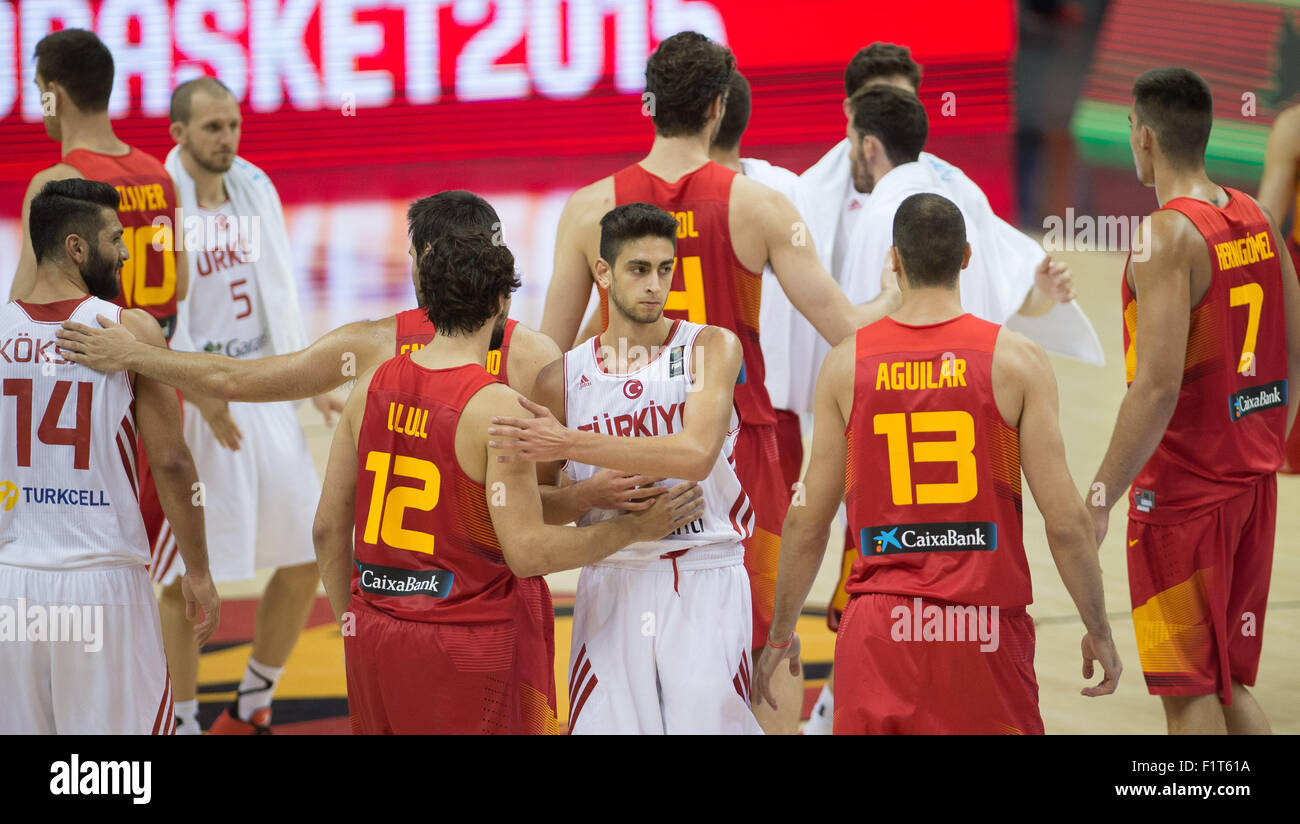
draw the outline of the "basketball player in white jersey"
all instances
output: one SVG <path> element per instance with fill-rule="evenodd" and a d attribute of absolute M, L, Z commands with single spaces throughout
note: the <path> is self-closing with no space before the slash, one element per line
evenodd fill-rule
<path fill-rule="evenodd" d="M 215 582 L 251 580 L 260 569 L 274 569 L 259 603 L 251 653 L 233 703 L 212 723 L 213 734 L 269 733 L 272 694 L 312 607 L 319 577 L 310 531 L 321 487 L 293 402 L 244 404 L 187 393 L 184 433 L 205 487 L 208 543 Z M 178 198 L 188 216 L 201 218 L 203 231 L 190 233 L 190 294 L 178 309 L 178 330 L 172 346 L 246 360 L 301 350 L 305 344 L 288 257 L 288 239 L 274 186 L 259 169 L 237 156 L 241 119 L 238 101 L 219 80 L 206 76 L 181 84 L 172 95 L 170 130 L 176 144 L 165 164 L 176 183 Z M 180 593 L 175 581 L 183 566 L 174 557 L 174 544 L 163 544 L 155 556 L 154 581 L 164 584 L 161 612 L 177 707 L 178 733 L 199 734 L 197 690 L 199 651 L 185 632 Z M 327 395 L 314 400 L 329 421 L 342 404 Z"/>
<path fill-rule="evenodd" d="M 192 641 L 204 643 L 219 623 L 220 602 L 208 571 L 203 510 L 190 502 L 197 475 L 180 433 L 177 395 L 168 386 L 128 373 L 103 374 L 63 360 L 55 352 L 54 331 L 70 316 L 88 324 L 100 313 L 114 318 L 157 347 L 165 345 L 159 325 L 141 309 L 123 310 L 107 302 L 118 295 L 121 264 L 129 258 L 116 212 L 120 198 L 112 185 L 72 178 L 47 183 L 31 201 L 28 222 L 36 264 L 33 285 L 23 299 L 0 306 L 0 418 L 5 422 L 0 447 L 0 626 L 8 617 L 9 634 L 0 629 L 0 734 L 167 734 L 174 731 L 171 689 L 148 568 L 149 550 L 138 502 L 136 427 L 151 459 L 162 506 L 172 524 L 189 570 L 181 584 L 187 614 L 199 620 Z"/>
<path fill-rule="evenodd" d="M 619 206 L 603 216 L 595 276 L 610 298 L 609 326 L 601 336 L 577 347 L 539 373 L 535 392 L 543 405 L 520 399 L 534 418 L 494 418 L 489 446 L 518 449 L 511 460 L 553 461 L 568 458 L 564 472 L 573 481 L 587 480 L 602 467 L 662 477 L 665 488 L 684 480 L 698 481 L 704 496 L 705 514 L 659 541 L 635 543 L 582 570 L 575 602 L 570 665 L 570 731 L 579 734 L 762 733 L 748 702 L 752 612 L 742 542 L 753 528 L 754 515 L 732 465 L 732 451 L 739 425 L 732 393 L 741 365 L 741 348 L 734 334 L 721 328 L 665 318 L 662 309 L 672 283 L 678 225 L 675 216 L 645 202 Z M 619 511 L 596 509 L 580 516 L 580 526 L 619 516 Z"/>

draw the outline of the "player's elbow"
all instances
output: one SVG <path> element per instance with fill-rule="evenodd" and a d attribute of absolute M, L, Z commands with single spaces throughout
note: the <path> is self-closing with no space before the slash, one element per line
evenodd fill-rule
<path fill-rule="evenodd" d="M 718 455 L 718 449 L 710 450 L 704 447 L 693 446 L 686 455 L 681 467 L 683 471 L 678 473 L 678 477 L 683 480 L 697 482 L 704 482 L 712 472 Z"/>
<path fill-rule="evenodd" d="M 146 444 L 149 467 L 154 475 L 169 482 L 183 481 L 190 477 L 198 477 L 191 453 L 183 440 L 178 438 L 159 444 Z"/>
<path fill-rule="evenodd" d="M 1081 501 L 1077 507 L 1073 507 L 1067 512 L 1051 515 L 1044 513 L 1046 535 L 1049 546 L 1054 554 L 1065 552 L 1080 552 L 1096 550 L 1093 523 Z"/>
<path fill-rule="evenodd" d="M 213 398 L 229 402 L 242 400 L 239 395 L 240 382 L 233 373 L 225 369 L 216 368 L 205 372 L 201 380 L 201 386 L 205 394 Z"/>
<path fill-rule="evenodd" d="M 548 569 L 546 565 L 540 562 L 540 556 L 535 547 L 530 546 L 528 541 L 502 540 L 501 545 L 504 560 L 513 575 L 519 578 L 529 578 L 543 575 L 555 570 Z"/>
<path fill-rule="evenodd" d="M 808 507 L 792 503 L 782 527 L 782 544 L 793 552 L 803 547 L 825 547 L 830 537 L 830 526 L 828 522 L 822 523 L 812 517 Z"/>
<path fill-rule="evenodd" d="M 330 516 L 322 506 L 315 516 L 312 527 L 312 540 L 318 561 L 325 561 L 330 559 L 337 549 L 343 543 L 340 539 L 345 536 L 348 525 L 340 522 L 335 518 Z"/>

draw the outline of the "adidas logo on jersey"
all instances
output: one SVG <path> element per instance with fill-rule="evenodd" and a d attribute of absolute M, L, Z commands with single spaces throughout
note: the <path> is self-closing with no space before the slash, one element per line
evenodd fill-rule
<path fill-rule="evenodd" d="M 589 388 L 592 384 L 585 374 L 581 376 L 578 389 L 582 389 Z"/>

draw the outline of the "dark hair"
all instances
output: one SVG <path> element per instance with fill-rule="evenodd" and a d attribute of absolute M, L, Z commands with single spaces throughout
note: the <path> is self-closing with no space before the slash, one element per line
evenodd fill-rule
<path fill-rule="evenodd" d="M 645 237 L 656 237 L 670 240 L 675 250 L 679 224 L 674 216 L 656 206 L 642 202 L 619 205 L 605 214 L 600 221 L 601 232 L 599 248 L 600 256 L 612 268 L 622 248 L 627 242 Z"/>
<path fill-rule="evenodd" d="M 902 202 L 895 214 L 893 222 L 893 244 L 896 248 L 908 283 L 917 287 L 951 287 L 955 285 L 960 272 L 967 241 L 963 215 L 953 202 L 937 194 L 923 193 L 910 196 Z"/>
<path fill-rule="evenodd" d="M 37 264 L 54 255 L 62 254 L 63 242 L 69 235 L 76 234 L 93 246 L 97 246 L 99 233 L 104 225 L 104 210 L 116 211 L 119 205 L 119 194 L 113 186 L 103 182 L 75 178 L 52 181 L 46 184 L 32 200 L 29 209 L 29 232 Z"/>
<path fill-rule="evenodd" d="M 222 93 L 234 98 L 233 92 L 217 78 L 209 76 L 203 76 L 182 83 L 172 93 L 169 112 L 170 122 L 188 123 L 192 114 L 192 97 L 197 92 L 202 91 L 214 97 L 220 97 Z"/>
<path fill-rule="evenodd" d="M 81 29 L 65 29 L 46 35 L 35 46 L 36 70 L 45 82 L 56 82 L 63 86 L 77 108 L 88 113 L 105 112 L 108 106 L 114 77 L 114 65 L 111 53 L 94 32 Z"/>
<path fill-rule="evenodd" d="M 856 53 L 846 68 L 844 78 L 845 94 L 850 97 L 863 88 L 871 80 L 902 76 L 907 78 L 915 89 L 919 90 L 922 72 L 920 66 L 916 63 L 907 47 L 885 42 L 874 42 Z"/>
<path fill-rule="evenodd" d="M 1213 122 L 1212 96 L 1210 88 L 1204 79 L 1189 69 L 1173 67 L 1147 71 L 1136 80 L 1132 90 L 1138 124 L 1149 126 L 1155 134 L 1157 142 L 1164 155 L 1178 166 L 1194 166 L 1202 164 Z"/>
<path fill-rule="evenodd" d="M 735 66 L 735 59 L 730 50 L 695 32 L 688 31 L 675 34 L 661 42 L 649 59 L 646 68 L 646 90 L 651 96 L 652 118 L 659 136 L 670 137 L 699 133 L 707 123 L 709 108 L 714 100 L 725 93 Z"/>
<path fill-rule="evenodd" d="M 853 115 L 851 123 L 860 136 L 874 135 L 882 142 L 889 162 L 895 166 L 908 162 L 916 161 L 925 145 L 928 134 L 928 119 L 924 108 L 917 97 L 909 92 L 887 85 L 868 86 L 850 97 Z"/>
<path fill-rule="evenodd" d="M 412 202 L 407 211 L 408 233 L 418 261 L 427 247 L 439 238 L 454 230 L 480 229 L 498 234 L 501 228 L 499 216 L 491 205 L 480 196 L 466 190 L 447 190 Z"/>
<path fill-rule="evenodd" d="M 499 299 L 508 297 L 522 284 L 515 272 L 515 258 L 503 243 L 496 243 L 490 230 L 482 228 L 450 229 L 434 239 L 428 252 L 421 257 L 417 266 L 419 297 L 427 316 L 438 332 L 451 335 L 472 334 L 480 329 L 499 311 Z"/>
<path fill-rule="evenodd" d="M 751 112 L 751 92 L 749 82 L 739 71 L 735 71 L 730 80 L 723 117 L 712 142 L 714 146 L 728 150 L 737 147 L 747 127 Z"/>

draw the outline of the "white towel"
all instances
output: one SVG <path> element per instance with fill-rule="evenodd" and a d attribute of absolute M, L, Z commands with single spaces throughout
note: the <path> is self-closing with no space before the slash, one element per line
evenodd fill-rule
<path fill-rule="evenodd" d="M 301 350 L 307 343 L 296 292 L 287 231 L 279 196 L 269 177 L 259 167 L 237 156 L 231 168 L 224 176 L 225 187 L 236 215 L 258 219 L 259 225 L 253 237 L 257 241 L 253 249 L 254 282 L 266 318 L 272 354 L 279 355 Z M 164 165 L 174 182 L 185 217 L 201 218 L 194 183 L 180 159 L 180 146 L 175 146 L 167 156 Z M 178 304 L 177 328 L 171 343 L 173 350 L 196 351 L 188 332 L 188 299 Z M 197 254 L 188 254 L 191 285 L 196 279 Z M 184 232 L 183 222 L 174 228 L 178 236 Z"/>

